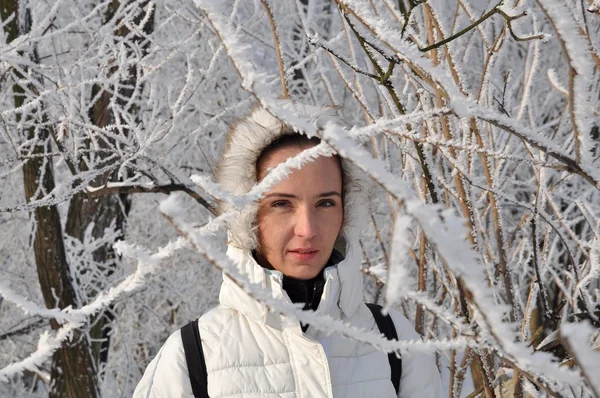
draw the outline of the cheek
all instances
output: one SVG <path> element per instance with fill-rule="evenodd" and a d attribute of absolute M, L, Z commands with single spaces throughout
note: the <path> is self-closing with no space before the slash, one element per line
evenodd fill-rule
<path fill-rule="evenodd" d="M 285 217 L 268 214 L 258 218 L 259 225 L 258 230 L 258 237 L 261 248 L 267 252 L 275 251 L 283 245 L 289 228 L 285 227 L 291 224 L 285 220 Z"/>

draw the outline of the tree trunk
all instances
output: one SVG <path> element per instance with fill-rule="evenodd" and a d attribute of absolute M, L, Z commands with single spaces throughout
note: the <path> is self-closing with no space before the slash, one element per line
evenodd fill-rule
<path fill-rule="evenodd" d="M 123 234 L 126 219 L 130 206 L 130 200 L 126 194 L 116 195 L 109 195 L 93 199 L 89 198 L 83 190 L 72 197 L 69 206 L 65 233 L 74 238 L 83 242 L 85 231 L 92 224 L 91 236 L 99 239 L 104 233 L 106 229 L 112 226 Z M 94 317 L 92 322 L 93 326 L 90 330 L 90 336 L 94 341 L 91 348 L 97 364 L 106 362 L 110 340 L 110 324 L 112 320 L 112 307 Z M 112 93 L 102 90 L 100 86 L 94 84 L 90 98 L 96 98 L 101 91 L 98 101 L 89 108 L 89 118 L 99 129 L 116 123 L 116 118 L 110 107 Z M 128 77 L 119 82 L 119 87 L 114 87 L 114 92 L 119 93 L 115 103 L 124 107 L 133 94 L 138 79 L 136 66 L 131 66 Z M 105 264 L 106 268 L 99 271 L 108 278 L 114 271 L 116 255 L 111 244 L 106 244 L 93 252 L 93 257 L 96 262 Z M 104 161 L 108 156 L 109 151 L 119 145 L 114 138 L 101 137 L 98 142 L 101 148 L 108 151 L 93 155 L 100 160 L 102 167 L 107 165 Z M 109 182 L 114 182 L 119 180 L 114 172 L 98 176 L 91 182 L 91 186 L 99 186 Z M 108 6 L 105 16 L 105 23 L 111 21 L 121 6 L 123 2 L 113 0 Z M 141 2 L 137 7 L 137 14 L 132 20 L 136 26 L 141 23 L 150 2 Z M 145 52 L 149 43 L 140 35 L 128 39 L 137 44 Z M 131 33 L 125 26 L 121 26 L 115 33 L 115 37 L 128 37 Z M 153 17 L 143 28 L 145 34 L 150 34 L 153 29 Z M 79 163 L 79 170 L 86 171 L 91 161 L 82 159 Z M 92 288 L 98 292 L 88 292 L 93 296 L 107 286 L 99 284 Z M 134 107 L 127 110 L 133 115 L 138 111 Z M 126 123 L 123 123 L 123 132 L 127 135 Z M 88 140 L 87 145 L 92 145 Z"/>
<path fill-rule="evenodd" d="M 66 257 L 59 213 L 56 205 L 36 207 L 33 213 L 35 224 L 33 247 L 41 290 L 47 308 L 64 308 L 68 306 L 77 307 L 78 302 Z M 89 342 L 83 332 L 75 331 L 70 341 L 65 342 L 54 354 L 51 370 L 52 385 L 48 396 L 53 397 L 98 397 L 98 390 L 96 376 L 93 362 L 91 358 Z M 49 133 L 45 127 L 30 126 L 23 131 L 28 141 L 32 142 L 31 158 L 24 163 L 23 168 L 24 190 L 27 203 L 40 199 L 53 190 L 55 186 L 51 157 L 38 156 L 50 152 Z M 28 33 L 31 26 L 31 17 L 29 9 L 19 9 L 19 0 L 8 0 L 0 8 L 1 21 L 6 21 L 13 14 L 13 20 L 3 27 L 9 43 L 20 35 Z M 14 105 L 18 108 L 25 103 L 25 90 L 16 82 L 13 86 Z M 53 330 L 60 328 L 60 324 L 53 318 L 50 323 Z M 25 78 L 18 71 L 12 70 L 16 81 Z M 30 121 L 35 123 L 36 117 L 41 118 L 41 112 L 30 116 Z M 30 56 L 36 63 L 35 49 Z M 25 16 L 19 16 L 18 11 L 25 11 Z M 17 114 L 17 121 L 21 120 L 21 115 Z M 23 26 L 19 26 L 19 21 L 23 21 Z"/>

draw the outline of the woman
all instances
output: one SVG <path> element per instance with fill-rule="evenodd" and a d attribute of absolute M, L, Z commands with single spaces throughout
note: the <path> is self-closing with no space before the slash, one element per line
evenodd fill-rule
<path fill-rule="evenodd" d="M 372 312 L 363 302 L 363 283 L 358 235 L 368 216 L 366 182 L 351 164 L 336 156 L 317 158 L 272 187 L 255 208 L 229 224 L 228 254 L 253 283 L 262 284 L 273 299 L 304 303 L 304 309 L 341 320 L 358 328 L 378 331 Z M 440 376 L 432 356 L 420 353 L 405 353 L 402 357 L 399 393 L 394 386 L 387 354 L 338 334 L 330 334 L 274 312 L 250 296 L 225 275 L 219 297 L 220 305 L 202 316 L 198 322 L 208 379 L 208 393 L 211 398 L 229 396 L 259 397 L 438 397 L 442 395 Z M 317 138 L 309 139 L 286 126 L 264 109 L 259 108 L 229 131 L 227 145 L 217 171 L 217 180 L 223 188 L 236 195 L 245 194 L 278 164 L 319 143 Z M 193 397 L 180 330 L 171 335 L 147 369 L 135 392 L 134 397 Z M 420 338 L 405 317 L 393 310 L 390 315 L 400 341 Z M 317 127 L 335 118 L 331 110 L 319 110 L 297 105 L 298 114 L 312 117 Z M 344 243 L 345 257 L 335 248 Z"/>

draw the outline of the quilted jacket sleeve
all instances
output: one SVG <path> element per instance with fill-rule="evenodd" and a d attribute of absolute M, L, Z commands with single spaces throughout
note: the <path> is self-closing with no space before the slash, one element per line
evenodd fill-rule
<path fill-rule="evenodd" d="M 422 398 L 437 398 L 446 396 L 443 391 L 440 374 L 436 364 L 434 355 L 417 352 L 408 352 L 402 354 L 402 375 L 400 385 L 400 391 L 398 397 L 403 398 L 417 397 Z M 420 337 L 408 320 L 399 312 L 391 310 L 390 312 L 396 328 L 399 340 L 413 340 L 420 339 Z"/>
<path fill-rule="evenodd" d="M 169 337 L 155 357 L 147 367 L 142 378 L 135 389 L 133 396 L 135 398 L 165 398 L 169 397 L 178 398 L 193 398 L 193 394 L 190 383 L 180 331 L 178 330 Z"/>

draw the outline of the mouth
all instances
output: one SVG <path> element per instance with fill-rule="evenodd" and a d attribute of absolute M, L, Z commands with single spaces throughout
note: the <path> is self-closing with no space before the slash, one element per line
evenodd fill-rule
<path fill-rule="evenodd" d="M 307 260 L 311 259 L 317 255 L 318 251 L 319 250 L 311 249 L 299 249 L 295 250 L 291 250 L 288 252 L 298 259 L 303 260 Z"/>

